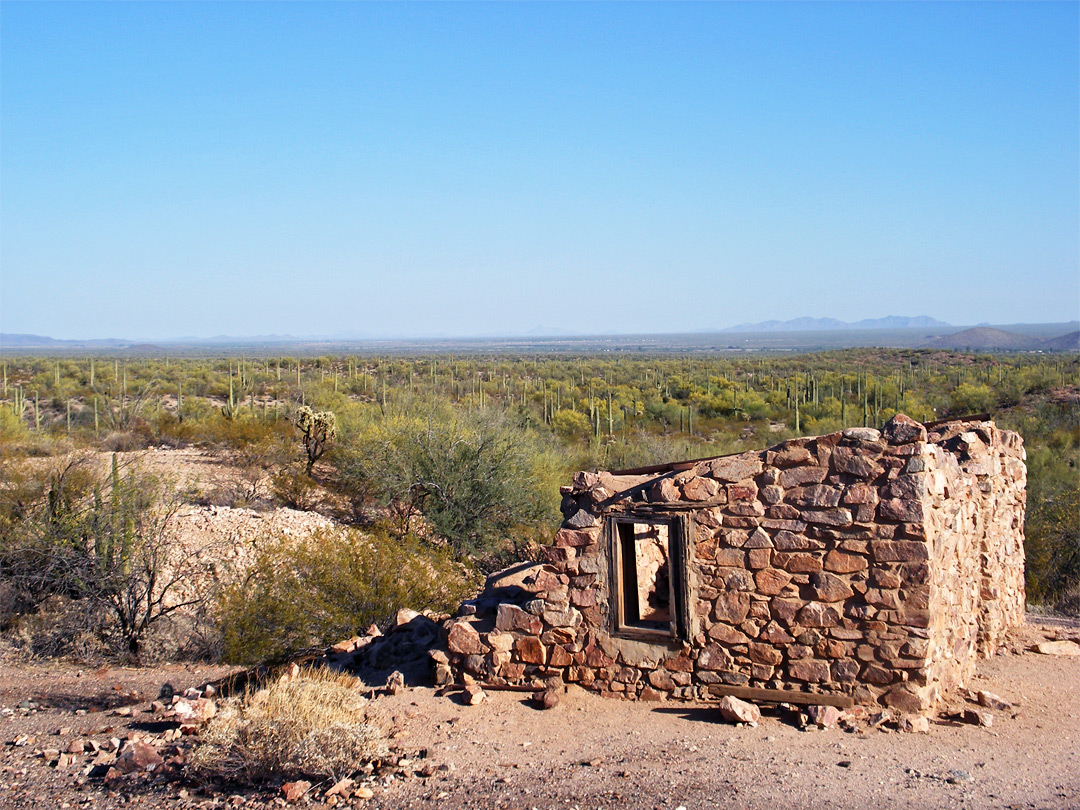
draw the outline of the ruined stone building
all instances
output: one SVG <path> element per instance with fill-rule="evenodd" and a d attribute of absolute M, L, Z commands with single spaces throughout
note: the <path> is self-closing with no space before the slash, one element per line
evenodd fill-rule
<path fill-rule="evenodd" d="M 977 657 L 994 654 L 1006 630 L 1024 619 L 1025 456 L 1020 436 L 985 421 L 956 421 L 925 426 L 899 414 L 881 429 L 853 428 L 823 436 L 790 440 L 767 450 L 622 472 L 578 473 L 563 491 L 564 525 L 546 551 L 546 561 L 497 578 L 449 624 L 449 675 L 482 683 L 523 684 L 562 679 L 610 696 L 644 700 L 707 700 L 729 695 L 753 699 L 833 704 L 876 703 L 914 712 L 930 710 L 942 692 L 970 677 Z"/>

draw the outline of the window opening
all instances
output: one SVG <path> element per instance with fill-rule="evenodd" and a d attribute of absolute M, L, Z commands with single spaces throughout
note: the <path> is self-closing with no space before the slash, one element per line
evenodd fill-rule
<path fill-rule="evenodd" d="M 684 582 L 686 566 L 681 561 L 683 545 L 680 521 L 636 520 L 616 519 L 612 525 L 614 619 L 616 632 L 632 635 L 642 634 L 686 637 L 685 611 L 682 606 L 687 589 Z"/>

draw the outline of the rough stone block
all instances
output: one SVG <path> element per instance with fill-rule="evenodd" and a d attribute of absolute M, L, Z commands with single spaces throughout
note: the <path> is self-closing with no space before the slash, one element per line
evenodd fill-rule
<path fill-rule="evenodd" d="M 754 477 L 762 471 L 763 467 L 760 457 L 753 455 L 740 455 L 714 459 L 711 464 L 711 476 L 721 482 L 735 482 Z"/>

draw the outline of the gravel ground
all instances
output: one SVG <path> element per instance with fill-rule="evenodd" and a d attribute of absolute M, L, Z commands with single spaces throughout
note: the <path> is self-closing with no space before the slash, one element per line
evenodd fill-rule
<path fill-rule="evenodd" d="M 554 709 L 538 711 L 520 693 L 492 692 L 478 706 L 467 706 L 425 688 L 411 688 L 375 701 L 404 760 L 393 775 L 370 781 L 371 797 L 325 797 L 326 785 L 315 785 L 299 805 L 386 808 L 653 808 L 699 810 L 724 805 L 754 808 L 1080 808 L 1080 657 L 1041 655 L 1026 650 L 1044 638 L 1080 638 L 1076 624 L 1030 624 L 1016 635 L 1008 651 L 984 662 L 969 688 L 990 690 L 1013 704 L 1011 710 L 995 710 L 989 728 L 958 722 L 947 713 L 964 708 L 963 695 L 954 695 L 925 735 L 859 723 L 851 730 L 802 730 L 794 713 L 768 708 L 756 729 L 723 723 L 714 707 L 685 704 L 639 704 L 603 699 L 579 690 L 568 692 Z M 177 666 L 83 671 L 62 663 L 0 662 L 0 807 L 7 808 L 281 806 L 285 801 L 278 783 L 251 789 L 202 787 L 186 778 L 181 760 L 191 738 L 172 739 L 174 725 L 149 714 L 148 705 L 166 680 L 179 690 L 221 677 L 226 669 Z M 112 758 L 109 740 L 124 741 L 134 733 L 155 744 L 168 765 L 151 774 L 102 779 Z M 57 757 L 74 743 L 86 751 Z"/>

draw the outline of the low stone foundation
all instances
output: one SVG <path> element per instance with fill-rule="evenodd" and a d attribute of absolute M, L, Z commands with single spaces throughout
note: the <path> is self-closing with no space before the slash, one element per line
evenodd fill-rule
<path fill-rule="evenodd" d="M 443 676 L 505 685 L 562 680 L 626 699 L 717 699 L 740 689 L 777 689 L 835 696 L 916 712 L 931 709 L 943 690 L 969 678 L 977 655 L 992 655 L 1007 629 L 1023 620 L 1023 535 L 1026 475 L 1021 437 L 987 422 L 950 422 L 929 428 L 899 414 L 880 431 L 866 428 L 789 441 L 767 450 L 617 474 L 580 472 L 563 491 L 564 522 L 542 564 L 521 566 L 491 580 L 482 596 L 465 604 L 448 627 L 449 661 L 442 663 Z"/>

